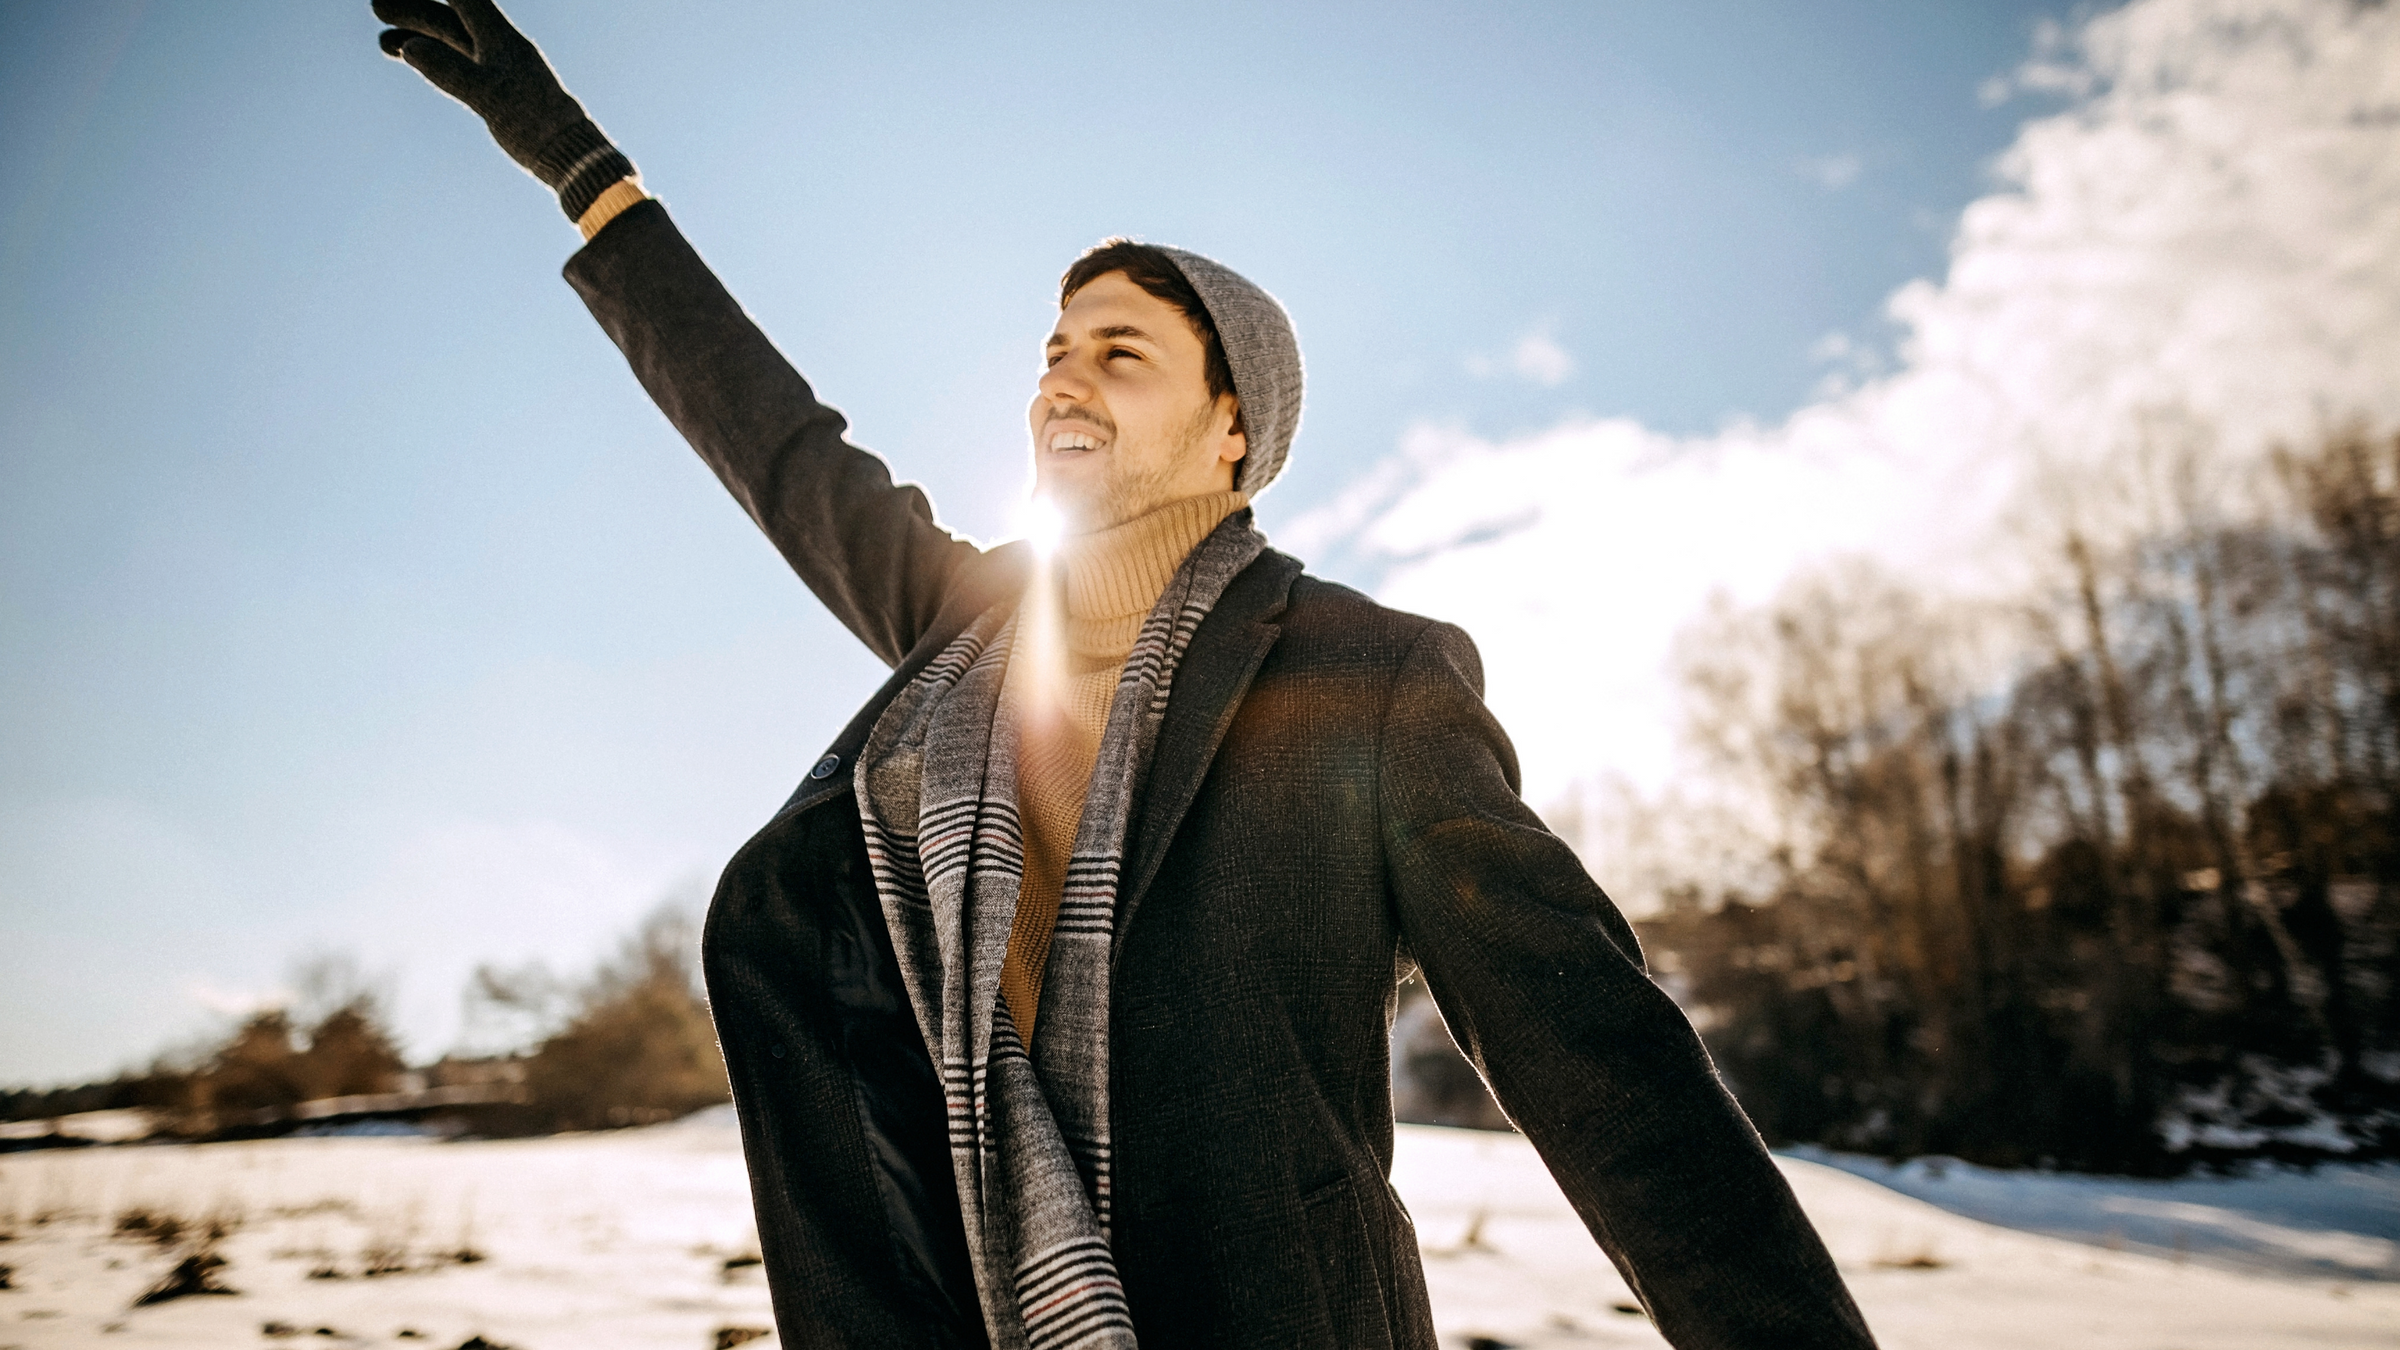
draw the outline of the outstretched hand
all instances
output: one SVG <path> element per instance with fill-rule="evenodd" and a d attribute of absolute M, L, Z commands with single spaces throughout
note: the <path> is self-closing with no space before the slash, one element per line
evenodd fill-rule
<path fill-rule="evenodd" d="M 557 193 L 569 218 L 579 217 L 603 189 L 634 172 L 632 164 L 602 134 L 560 82 L 539 49 L 512 25 L 492 0 L 372 0 L 373 14 L 390 26 L 378 36 L 383 52 L 406 62 L 433 85 L 481 117 L 496 142 L 516 162 Z"/>

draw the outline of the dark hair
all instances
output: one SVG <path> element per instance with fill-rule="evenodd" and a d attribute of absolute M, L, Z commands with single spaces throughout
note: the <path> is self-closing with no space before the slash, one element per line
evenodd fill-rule
<path fill-rule="evenodd" d="M 1145 292 L 1179 310 L 1201 339 L 1205 350 L 1205 384 L 1211 400 L 1233 393 L 1238 399 L 1233 431 L 1243 431 L 1237 392 L 1222 341 L 1201 297 L 1171 258 L 1162 249 L 1118 236 L 1104 241 L 1078 258 L 1061 277 L 1059 303 L 1062 311 L 1078 291 L 1105 275 L 1121 272 Z"/>

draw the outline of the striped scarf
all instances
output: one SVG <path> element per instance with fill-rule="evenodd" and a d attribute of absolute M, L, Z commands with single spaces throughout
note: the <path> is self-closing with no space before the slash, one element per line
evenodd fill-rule
<path fill-rule="evenodd" d="M 980 1300 L 994 1350 L 1132 1350 L 1136 1338 L 1110 1248 L 1109 989 L 1120 868 L 1130 812 L 1163 719 L 1176 666 L 1204 615 L 1266 545 L 1244 509 L 1230 516 L 1188 555 L 1144 622 L 1116 688 L 1066 874 L 1036 1025 L 1036 1059 L 1018 1036 L 999 988 L 1025 860 L 1016 797 L 1017 726 L 1003 687 L 1020 606 L 1006 601 L 976 619 L 894 699 L 876 723 L 856 764 L 857 793 L 871 869 L 918 1023 L 943 1079 L 954 1173 Z"/>

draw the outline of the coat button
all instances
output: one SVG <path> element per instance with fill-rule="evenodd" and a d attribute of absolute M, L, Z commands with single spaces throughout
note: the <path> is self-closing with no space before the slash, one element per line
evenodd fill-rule
<path fill-rule="evenodd" d="M 808 774 L 812 779 L 821 780 L 832 777 L 841 767 L 841 757 L 834 754 L 828 754 L 815 763 Z"/>
<path fill-rule="evenodd" d="M 784 1045 L 780 1043 L 775 1043 L 770 1046 L 770 1053 L 772 1057 L 779 1059 L 784 1058 L 786 1054 L 786 1049 Z"/>

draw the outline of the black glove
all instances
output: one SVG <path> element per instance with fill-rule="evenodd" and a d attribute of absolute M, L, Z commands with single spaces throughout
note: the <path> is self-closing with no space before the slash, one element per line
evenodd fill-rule
<path fill-rule="evenodd" d="M 597 197 L 618 180 L 635 175 L 634 164 L 611 143 L 557 79 L 540 51 L 507 20 L 492 0 L 372 0 L 373 14 L 392 26 L 379 35 L 382 51 L 411 65 L 431 83 L 481 117 L 498 145 L 515 161 L 557 194 L 568 218 L 579 220 Z"/>

